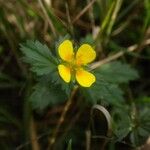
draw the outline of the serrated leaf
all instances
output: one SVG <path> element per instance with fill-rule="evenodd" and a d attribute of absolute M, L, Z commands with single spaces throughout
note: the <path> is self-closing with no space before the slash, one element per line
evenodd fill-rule
<path fill-rule="evenodd" d="M 56 68 L 57 62 L 55 58 L 52 54 L 51 52 L 46 45 L 44 45 L 37 41 L 33 42 L 35 41 L 27 41 L 26 44 L 21 45 L 21 50 L 25 56 L 23 60 L 31 65 L 31 69 L 32 71 L 37 73 L 37 75 L 41 75 L 46 74 L 53 72 L 53 71 L 57 69 Z"/>
<path fill-rule="evenodd" d="M 138 130 L 138 134 L 143 137 L 148 137 L 150 133 L 145 129 L 141 127 L 140 127 L 136 130 Z"/>
<path fill-rule="evenodd" d="M 65 93 L 61 90 L 60 86 L 55 86 L 51 84 L 39 83 L 35 86 L 34 91 L 31 95 L 29 99 L 32 104 L 33 108 L 34 109 L 38 109 L 42 110 L 47 107 L 50 106 L 56 105 L 61 103 L 65 101 L 66 99 L 67 101 L 67 97 Z"/>
<path fill-rule="evenodd" d="M 96 76 L 96 83 L 92 84 L 94 85 L 89 88 L 82 91 L 88 96 L 86 96 L 91 102 L 96 103 L 101 100 L 102 101 L 107 102 L 114 105 L 119 106 L 123 103 L 123 91 L 119 88 L 118 84 L 123 83 L 125 83 L 129 81 L 137 78 L 138 76 L 137 72 L 133 69 L 127 64 L 124 64 L 118 61 L 114 61 L 116 62 L 109 63 L 104 65 L 99 68 L 97 68 L 94 72 Z"/>
<path fill-rule="evenodd" d="M 81 39 L 81 43 L 89 43 L 87 44 L 93 45 L 94 44 L 94 40 L 91 34 L 87 34 L 84 38 Z"/>
<path fill-rule="evenodd" d="M 131 122 L 132 122 L 129 115 L 128 110 L 129 112 L 128 107 L 124 106 L 121 107 L 115 108 L 114 109 L 113 114 L 112 114 L 114 122 L 114 130 L 113 130 L 115 135 L 117 136 L 117 141 L 120 141 L 128 135 L 131 131 Z M 125 116 L 127 117 L 122 117 Z"/>
<path fill-rule="evenodd" d="M 144 107 L 144 108 L 140 110 L 139 119 L 140 122 L 139 127 L 141 128 L 150 134 L 150 111 L 149 107 Z M 140 135 L 141 133 L 143 131 L 140 131 Z M 146 133 L 145 136 L 147 136 Z"/>
<path fill-rule="evenodd" d="M 130 138 L 131 142 L 134 146 L 139 146 L 137 145 L 141 143 L 140 142 L 144 139 L 139 139 L 138 133 L 137 130 L 132 130 L 134 131 L 130 134 Z"/>
<path fill-rule="evenodd" d="M 102 100 L 108 102 L 109 104 L 118 105 L 118 107 L 123 100 L 123 93 L 120 88 L 116 85 L 114 84 L 110 84 L 106 82 L 102 81 L 96 81 L 96 83 L 94 85 L 87 89 L 83 89 L 83 91 L 85 94 L 87 99 L 91 102 L 95 104 L 96 103 Z"/>
<path fill-rule="evenodd" d="M 116 61 L 109 63 L 101 66 L 101 67 L 96 69 L 95 72 L 99 78 L 100 78 L 108 82 L 115 83 L 127 83 L 128 81 L 136 79 L 138 76 L 138 74 L 136 70 L 132 68 L 127 64 L 124 63 L 124 64 L 118 61 Z"/>
<path fill-rule="evenodd" d="M 120 127 L 120 129 L 115 131 L 115 135 L 117 136 L 117 141 L 121 141 L 122 140 L 130 133 L 130 129 L 128 128 L 124 128 L 123 125 L 121 129 Z"/>
<path fill-rule="evenodd" d="M 52 83 L 56 85 L 60 85 L 62 90 L 66 92 L 65 93 L 69 96 L 70 95 L 73 88 L 73 84 L 71 83 L 69 83 L 65 84 L 67 83 L 63 81 L 60 77 L 57 71 L 53 73 L 53 76 L 51 76 Z"/>

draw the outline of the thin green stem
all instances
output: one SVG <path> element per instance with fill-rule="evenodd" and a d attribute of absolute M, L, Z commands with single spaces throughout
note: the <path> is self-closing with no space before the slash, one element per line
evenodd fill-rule
<path fill-rule="evenodd" d="M 109 36 L 112 30 L 112 28 L 114 24 L 116 19 L 122 3 L 122 0 L 117 0 L 115 5 L 113 13 L 110 20 L 109 25 L 107 29 L 107 36 Z"/>

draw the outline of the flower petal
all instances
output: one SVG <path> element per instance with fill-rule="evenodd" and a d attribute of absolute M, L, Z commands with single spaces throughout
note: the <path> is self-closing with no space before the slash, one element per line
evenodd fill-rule
<path fill-rule="evenodd" d="M 59 55 L 61 58 L 62 59 L 68 62 L 70 62 L 72 59 L 74 54 L 73 51 L 73 46 L 71 41 L 67 40 L 63 41 L 59 46 L 58 49 Z"/>
<path fill-rule="evenodd" d="M 76 71 L 76 79 L 81 86 L 86 87 L 90 87 L 96 80 L 95 76 L 91 73 L 87 71 L 84 70 L 84 69 L 80 69 Z"/>
<path fill-rule="evenodd" d="M 80 47 L 79 48 L 76 54 L 76 63 L 79 65 L 83 65 L 91 62 L 95 59 L 96 55 L 96 53 L 93 48 L 89 45 L 88 44 L 84 44 Z"/>
<path fill-rule="evenodd" d="M 71 73 L 70 68 L 64 65 L 60 64 L 59 66 L 58 64 L 58 68 L 59 74 L 64 81 L 68 83 L 70 82 L 71 78 Z"/>

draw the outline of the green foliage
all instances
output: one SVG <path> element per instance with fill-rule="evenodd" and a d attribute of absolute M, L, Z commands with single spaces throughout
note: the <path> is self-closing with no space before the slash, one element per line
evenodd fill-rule
<path fill-rule="evenodd" d="M 131 80 L 133 80 L 137 78 L 138 77 L 138 73 L 132 68 L 127 64 L 124 63 L 124 64 L 118 61 L 116 61 L 104 65 L 99 68 L 97 68 L 94 72 L 96 76 L 96 82 L 93 86 L 88 89 L 83 89 L 83 90 L 87 96 L 87 100 L 88 99 L 93 102 L 91 103 L 96 103 L 100 101 L 100 100 L 105 102 L 105 103 L 107 102 L 114 105 L 119 106 L 123 103 L 123 92 L 119 86 L 120 83 L 127 83 Z"/>
<path fill-rule="evenodd" d="M 132 121 L 130 117 L 129 110 L 128 106 L 126 105 L 123 106 L 125 107 L 117 108 L 114 109 L 112 115 L 114 121 L 115 119 L 114 126 L 113 131 L 116 137 L 117 137 L 116 140 L 119 141 L 123 140 L 131 131 L 132 127 L 131 128 L 132 124 Z M 124 116 L 126 117 L 123 117 Z"/>
<path fill-rule="evenodd" d="M 106 104 L 107 103 L 119 106 L 122 101 L 123 103 L 123 95 L 122 97 L 123 92 L 121 90 L 117 85 L 108 83 L 102 80 L 97 80 L 97 81 L 91 88 L 87 89 L 82 89 L 87 100 L 94 104 L 98 102 L 102 101 Z"/>
<path fill-rule="evenodd" d="M 122 63 L 119 61 L 116 61 L 103 65 L 92 72 L 96 75 L 96 82 L 89 88 L 80 88 L 82 93 L 89 102 L 93 104 L 103 102 L 101 103 L 113 106 L 118 107 L 118 111 L 113 111 L 116 113 L 114 119 L 116 116 L 118 117 L 114 123 L 115 125 L 114 132 L 117 137 L 117 141 L 121 141 L 124 138 L 131 132 L 131 139 L 135 139 L 132 136 L 134 132 L 132 130 L 132 121 L 129 114 L 127 114 L 128 110 L 124 109 L 125 110 L 120 109 L 125 103 L 123 96 L 123 92 L 119 85 L 125 83 L 127 84 L 130 81 L 138 78 L 138 73 L 126 63 Z M 73 83 L 67 84 L 60 78 L 57 69 L 58 61 L 54 55 L 50 51 L 47 46 L 43 45 L 39 42 L 27 41 L 27 44 L 21 45 L 21 49 L 25 56 L 24 60 L 31 65 L 31 70 L 39 76 L 41 76 L 32 93 L 29 99 L 32 105 L 33 109 L 43 110 L 49 106 L 59 105 L 67 100 L 73 88 Z M 140 127 L 140 133 L 144 134 L 146 131 Z M 127 116 L 126 119 L 120 118 L 125 115 Z M 69 142 L 68 148 L 70 149 L 71 147 Z M 84 41 L 89 40 L 87 37 Z M 58 48 L 58 42 L 56 46 Z M 60 38 L 59 43 L 60 43 L 61 39 Z"/>
<path fill-rule="evenodd" d="M 150 111 L 148 106 L 147 108 L 143 109 L 140 110 L 139 123 L 140 121 L 139 131 L 139 135 L 143 137 L 148 137 L 150 132 Z"/>
<path fill-rule="evenodd" d="M 149 27 L 150 23 L 150 1 L 148 0 L 144 0 L 145 12 L 145 16 L 143 30 L 145 31 L 146 28 Z"/>
<path fill-rule="evenodd" d="M 81 39 L 81 43 L 87 43 L 94 46 L 94 40 L 91 34 L 86 35 L 84 38 Z"/>
<path fill-rule="evenodd" d="M 143 108 L 145 109 L 141 109 L 137 115 L 139 114 L 139 116 L 137 118 L 137 122 L 132 122 L 135 124 L 133 124 L 134 126 L 132 127 L 132 131 L 130 135 L 130 139 L 132 144 L 136 146 L 138 146 L 142 144 L 149 136 L 150 132 L 150 112 L 149 108 Z"/>
<path fill-rule="evenodd" d="M 107 109 L 111 115 L 114 125 L 113 131 L 114 135 L 108 142 L 104 149 L 121 149 L 119 142 L 136 147 L 143 145 L 150 134 L 150 110 L 149 83 L 149 71 L 148 73 L 150 52 L 149 43 L 150 9 L 150 0 L 137 0 L 129 1 L 117 0 L 77 1 L 74 0 L 65 2 L 57 0 L 52 2 L 43 0 L 33 1 L 20 0 L 16 1 L 10 0 L 8 1 L 0 1 L 0 97 L 0 149 L 29 149 L 34 146 L 30 136 L 33 133 L 36 137 L 41 149 L 47 149 L 46 145 L 48 145 L 49 133 L 43 134 L 44 131 L 52 131 L 59 127 L 54 146 L 54 149 L 65 149 L 68 144 L 68 150 L 75 149 L 86 149 L 85 134 L 89 124 L 90 114 L 90 109 L 95 103 L 99 103 Z M 89 88 L 80 88 L 73 97 L 72 103 L 66 113 L 63 123 L 59 125 L 59 118 L 62 112 L 55 112 L 58 110 L 64 110 L 66 109 L 58 109 L 64 107 L 66 101 L 71 95 L 74 84 L 67 84 L 59 77 L 57 66 L 60 62 L 57 52 L 58 45 L 65 39 L 70 39 L 75 42 L 75 46 L 84 43 L 90 43 L 97 52 L 97 62 L 114 54 L 117 56 L 123 50 L 125 55 L 121 57 L 113 60 L 121 60 L 105 64 L 93 71 L 97 79 L 95 83 Z M 21 61 L 22 54 L 20 54 L 19 47 L 19 42 L 28 39 L 38 39 L 45 42 L 49 45 L 47 46 L 37 41 L 28 41 L 20 46 L 23 53 L 23 60 L 30 65 L 32 73 L 28 74 L 26 64 Z M 48 116 L 49 114 L 49 107 L 52 111 L 52 116 L 48 118 L 36 112 L 33 116 L 29 102 L 32 104 L 32 108 L 43 111 Z M 98 136 L 98 140 L 95 136 L 91 141 L 90 149 L 94 149 L 93 145 L 97 148 L 101 147 Z M 105 121 L 103 119 L 95 129 L 99 129 L 106 130 L 101 126 Z M 137 71 L 131 67 L 132 65 L 140 71 L 140 79 L 138 79 Z M 32 126 L 31 117 L 33 118 L 33 130 L 30 130 Z M 115 144 L 110 148 L 109 143 Z M 137 79 L 134 83 L 129 81 Z M 84 102 L 88 99 L 88 103 Z M 73 139 L 70 141 L 65 139 Z M 126 59 L 126 63 L 121 63 L 125 61 Z"/>
<path fill-rule="evenodd" d="M 141 98 L 135 108 L 135 104 L 131 105 L 129 105 L 129 106 L 125 104 L 123 107 L 119 108 L 114 108 L 112 115 L 113 119 L 114 120 L 115 120 L 114 124 L 114 128 L 113 131 L 117 138 L 116 139 L 117 141 L 121 141 L 127 137 L 127 136 L 130 137 L 130 140 L 133 146 L 138 146 L 144 142 L 148 137 L 150 132 L 150 112 L 149 107 L 150 105 L 148 101 L 146 100 L 149 98 L 144 98 Z M 145 106 L 143 110 L 143 108 L 144 104 Z M 138 111 L 135 109 L 138 108 Z M 127 117 L 122 117 L 122 116 L 126 116 Z M 134 107 L 132 106 L 134 105 Z"/>
<path fill-rule="evenodd" d="M 31 70 L 37 74 L 39 76 L 41 76 L 38 83 L 37 84 L 34 88 L 34 90 L 30 97 L 30 100 L 32 104 L 32 108 L 35 109 L 41 109 L 41 110 L 47 107 L 48 106 L 50 106 L 62 103 L 63 102 L 67 99 L 67 95 L 69 95 L 71 91 L 71 87 L 70 84 L 66 84 L 62 79 L 60 79 L 57 69 L 57 64 L 58 62 L 56 58 L 51 52 L 46 45 L 44 45 L 37 41 L 27 41 L 26 44 L 21 45 L 21 49 L 23 53 L 25 56 L 23 57 L 24 61 L 30 64 L 31 68 Z"/>
<path fill-rule="evenodd" d="M 22 44 L 21 47 L 21 49 L 23 53 L 26 56 L 23 58 L 25 62 L 29 63 L 31 66 L 31 70 L 37 74 L 38 75 L 48 74 L 51 73 L 56 70 L 57 59 L 56 61 L 55 57 L 52 54 L 48 47 L 46 45 L 42 45 L 39 41 L 27 41 L 26 44 Z"/>
<path fill-rule="evenodd" d="M 67 83 L 63 81 L 60 77 L 57 71 L 53 73 L 53 76 L 51 73 L 51 80 L 54 85 L 60 85 L 60 87 L 69 97 L 70 95 L 74 85 L 72 84 L 74 83 L 70 83 L 66 84 Z"/>
<path fill-rule="evenodd" d="M 49 106 L 53 106 L 57 104 L 57 105 L 61 103 L 62 103 L 67 100 L 67 96 L 65 94 L 61 89 L 60 86 L 56 86 L 51 83 L 52 84 L 47 84 L 39 83 L 34 87 L 34 91 L 31 95 L 29 99 L 31 101 L 33 109 L 38 109 L 42 110 L 47 107 Z"/>
<path fill-rule="evenodd" d="M 136 70 L 132 68 L 131 67 L 131 66 L 125 63 L 122 63 L 118 61 L 116 61 L 106 64 L 99 68 L 95 70 L 96 75 L 97 73 L 98 78 L 100 78 L 105 81 L 111 83 L 119 84 L 120 83 L 126 83 L 130 81 L 131 80 L 137 79 L 138 78 L 138 74 Z"/>
<path fill-rule="evenodd" d="M 132 129 L 133 124 L 134 124 L 132 119 L 131 118 L 130 113 L 128 113 L 131 108 L 129 108 L 127 104 L 125 102 L 123 96 L 123 91 L 120 87 L 120 84 L 126 83 L 126 85 L 130 81 L 138 78 L 138 74 L 136 70 L 134 69 L 129 65 L 125 63 L 121 63 L 120 61 L 116 61 L 103 65 L 99 68 L 98 68 L 94 71 L 96 76 L 96 82 L 91 88 L 83 90 L 86 92 L 87 97 L 90 101 L 94 103 L 98 103 L 100 102 L 106 104 L 108 104 L 114 107 L 113 111 L 113 117 L 112 115 L 114 122 L 114 127 L 113 131 L 117 138 L 116 137 L 117 142 L 122 140 L 130 134 L 130 133 L 133 134 L 133 127 Z M 127 117 L 122 117 L 122 116 L 126 116 Z"/>
<path fill-rule="evenodd" d="M 72 140 L 70 138 L 68 145 L 67 150 L 72 150 Z"/>
<path fill-rule="evenodd" d="M 132 131 L 130 135 L 130 139 L 132 143 L 136 146 L 138 146 L 144 142 L 149 136 L 150 132 L 150 108 L 149 110 L 150 106 L 150 100 L 149 102 L 150 97 L 141 97 L 141 98 L 137 100 L 137 105 L 138 111 L 136 115 L 136 119 L 133 123 L 133 126 Z"/>

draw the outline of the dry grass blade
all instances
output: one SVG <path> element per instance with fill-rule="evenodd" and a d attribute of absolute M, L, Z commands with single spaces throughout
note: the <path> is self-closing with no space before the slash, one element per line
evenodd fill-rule
<path fill-rule="evenodd" d="M 94 132 L 95 129 L 94 129 L 98 122 L 94 122 L 97 120 L 101 121 L 102 118 L 105 118 L 107 126 L 107 131 L 105 131 L 105 129 L 101 129 L 104 130 L 106 135 L 107 137 L 111 137 L 112 135 L 112 119 L 109 113 L 103 106 L 97 104 L 93 106 L 91 112 L 91 123 L 93 132 Z M 104 150 L 106 145 L 110 139 L 105 138 L 102 144 L 101 145 L 101 150 Z M 98 134 L 97 133 L 94 133 L 94 134 Z M 96 117 L 96 118 L 94 117 L 95 115 Z M 98 133 L 99 134 L 100 134 L 102 133 Z M 91 136 L 92 138 L 92 135 Z"/>
<path fill-rule="evenodd" d="M 49 140 L 49 141 L 48 149 L 46 150 L 50 150 L 53 146 L 56 140 L 58 132 L 61 126 L 64 121 L 66 114 L 68 111 L 72 103 L 72 99 L 73 99 L 78 89 L 78 85 L 77 87 L 75 87 L 71 94 L 71 95 L 64 108 L 59 120 L 55 130 L 54 131 L 53 135 L 52 136 Z"/>
<path fill-rule="evenodd" d="M 108 111 L 102 106 L 97 104 L 98 105 L 95 105 L 92 107 L 91 114 L 92 117 L 94 110 L 97 110 L 101 112 L 105 117 L 108 125 L 106 126 L 108 126 L 107 135 L 107 136 L 111 136 L 112 128 L 112 120 L 110 115 Z"/>
<path fill-rule="evenodd" d="M 30 133 L 31 141 L 32 149 L 35 150 L 40 150 L 40 147 L 38 141 L 36 130 L 35 123 L 33 119 L 33 117 L 30 122 Z"/>
<path fill-rule="evenodd" d="M 52 32 L 55 37 L 56 37 L 56 31 L 52 22 L 49 17 L 43 4 L 41 0 L 38 0 L 39 4 L 40 5 L 43 12 L 48 22 Z"/>
<path fill-rule="evenodd" d="M 134 44 L 136 45 L 133 45 L 127 48 L 127 51 L 121 51 L 121 50 L 117 53 L 104 59 L 94 63 L 90 66 L 91 70 L 93 70 L 101 66 L 102 65 L 114 60 L 120 57 L 129 52 L 133 52 L 133 51 L 137 50 L 139 45 L 138 44 Z M 145 40 L 141 45 L 140 47 L 141 49 L 141 46 L 144 47 L 148 45 L 150 45 L 150 39 Z"/>
<path fill-rule="evenodd" d="M 73 25 L 86 11 L 93 5 L 96 0 L 92 0 L 82 11 L 78 14 L 72 22 Z"/>

